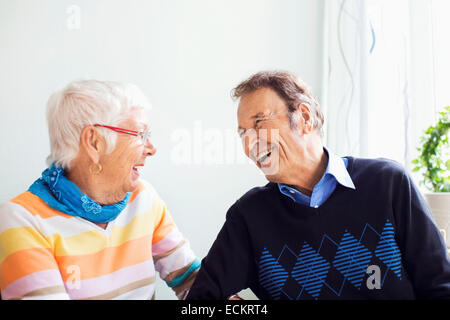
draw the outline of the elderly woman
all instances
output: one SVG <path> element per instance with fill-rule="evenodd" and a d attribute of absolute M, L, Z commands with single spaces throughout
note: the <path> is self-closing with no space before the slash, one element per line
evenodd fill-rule
<path fill-rule="evenodd" d="M 49 166 L 27 191 L 0 206 L 0 284 L 2 299 L 154 299 L 156 270 L 181 300 L 186 296 L 198 270 L 200 263 L 175 225 L 164 203 L 149 183 L 141 179 L 139 170 L 145 165 L 146 158 L 155 154 L 156 150 L 150 140 L 149 124 L 146 114 L 149 102 L 135 85 L 88 80 L 70 83 L 66 88 L 52 95 L 49 100 L 47 112 L 51 149 L 48 161 Z"/>

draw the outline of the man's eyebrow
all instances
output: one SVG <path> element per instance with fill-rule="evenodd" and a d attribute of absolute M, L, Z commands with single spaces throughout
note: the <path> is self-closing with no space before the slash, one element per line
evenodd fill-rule
<path fill-rule="evenodd" d="M 258 112 L 258 113 L 252 116 L 251 119 L 261 118 L 266 117 L 266 114 L 262 112 Z"/>
<path fill-rule="evenodd" d="M 251 119 L 266 118 L 269 116 L 265 113 L 263 112 L 259 112 L 254 115 L 250 117 Z M 237 130 L 239 134 L 244 133 L 245 133 L 247 129 L 245 129 L 239 126 Z"/>

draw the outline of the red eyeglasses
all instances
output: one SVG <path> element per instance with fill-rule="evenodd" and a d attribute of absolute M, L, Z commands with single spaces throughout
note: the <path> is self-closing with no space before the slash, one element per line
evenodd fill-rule
<path fill-rule="evenodd" d="M 148 138 L 150 138 L 151 135 L 151 131 L 149 130 L 139 132 L 139 131 L 130 130 L 121 128 L 103 125 L 98 124 L 94 124 L 94 126 L 98 127 L 102 127 L 115 131 L 115 132 L 127 134 L 135 136 L 139 136 L 142 140 L 142 144 L 145 144 Z"/>

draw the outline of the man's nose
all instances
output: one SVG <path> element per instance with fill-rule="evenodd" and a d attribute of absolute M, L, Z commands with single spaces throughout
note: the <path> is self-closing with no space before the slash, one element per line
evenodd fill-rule
<path fill-rule="evenodd" d="M 245 154 L 250 158 L 251 156 L 252 150 L 255 150 L 255 146 L 257 146 L 258 142 L 258 135 L 256 131 L 253 131 L 251 130 L 241 137 L 241 139 L 244 149 Z"/>

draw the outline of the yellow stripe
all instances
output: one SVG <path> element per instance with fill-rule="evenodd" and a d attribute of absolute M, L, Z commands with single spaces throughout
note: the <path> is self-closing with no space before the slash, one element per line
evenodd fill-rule
<path fill-rule="evenodd" d="M 55 256 L 90 254 L 100 251 L 107 247 L 112 247 L 120 245 L 130 240 L 137 239 L 143 236 L 151 234 L 153 227 L 153 221 L 154 217 L 153 210 L 136 216 L 125 226 L 115 226 L 109 239 L 97 231 L 93 230 L 64 238 L 59 234 L 54 234 L 48 237 L 45 237 L 32 227 L 19 227 L 9 229 L 0 234 L 0 265 L 9 254 L 22 250 L 34 248 L 54 248 Z"/>
<path fill-rule="evenodd" d="M 19 250 L 34 248 L 51 248 L 55 250 L 55 256 L 79 255 L 96 253 L 108 247 L 113 247 L 118 246 L 128 241 L 152 234 L 156 225 L 161 222 L 161 217 L 164 212 L 164 206 L 161 198 L 156 198 L 151 210 L 137 215 L 125 226 L 114 226 L 109 238 L 105 236 L 96 230 L 93 230 L 65 238 L 58 233 L 45 237 L 32 227 L 21 227 L 9 229 L 0 234 L 0 263 L 10 254 Z"/>
<path fill-rule="evenodd" d="M 39 248 L 50 248 L 50 244 L 37 230 L 32 227 L 28 226 L 29 227 L 22 227 L 12 228 L 5 231 L 0 234 L 0 264 L 4 261 L 6 257 L 15 252 L 26 249 Z"/>
<path fill-rule="evenodd" d="M 156 199 L 152 209 L 145 213 L 136 215 L 126 226 L 114 226 L 112 230 L 109 238 L 104 236 L 100 232 L 93 230 L 62 239 L 60 235 L 53 235 L 47 238 L 51 244 L 59 244 L 55 248 L 55 256 L 79 255 L 90 254 L 101 251 L 107 247 L 113 247 L 121 245 L 128 241 L 140 238 L 153 233 L 155 225 L 160 219 L 162 213 L 161 206 L 162 201 L 160 199 Z"/>
<path fill-rule="evenodd" d="M 49 240 L 51 243 L 55 243 L 59 244 L 55 248 L 55 256 L 79 255 L 92 254 L 100 251 L 108 247 L 113 247 L 118 246 L 128 241 L 139 238 L 151 234 L 153 229 L 152 222 L 152 213 L 150 210 L 149 212 L 135 216 L 126 226 L 114 226 L 114 227 L 109 238 L 101 234 L 100 232 L 93 230 L 61 239 L 57 239 L 61 237 L 57 235 L 51 236 Z"/>
<path fill-rule="evenodd" d="M 85 232 L 72 236 L 64 238 L 59 234 L 55 234 L 47 238 L 52 245 L 54 249 L 54 256 L 61 256 L 83 254 L 87 254 L 98 251 L 108 246 L 108 238 L 103 235 L 95 230 L 90 230 L 92 231 Z"/>
<path fill-rule="evenodd" d="M 111 245 L 116 246 L 130 240 L 139 238 L 146 235 L 153 233 L 155 217 L 157 213 L 153 209 L 143 214 L 135 216 L 127 225 L 123 226 L 114 226 L 109 239 Z"/>

